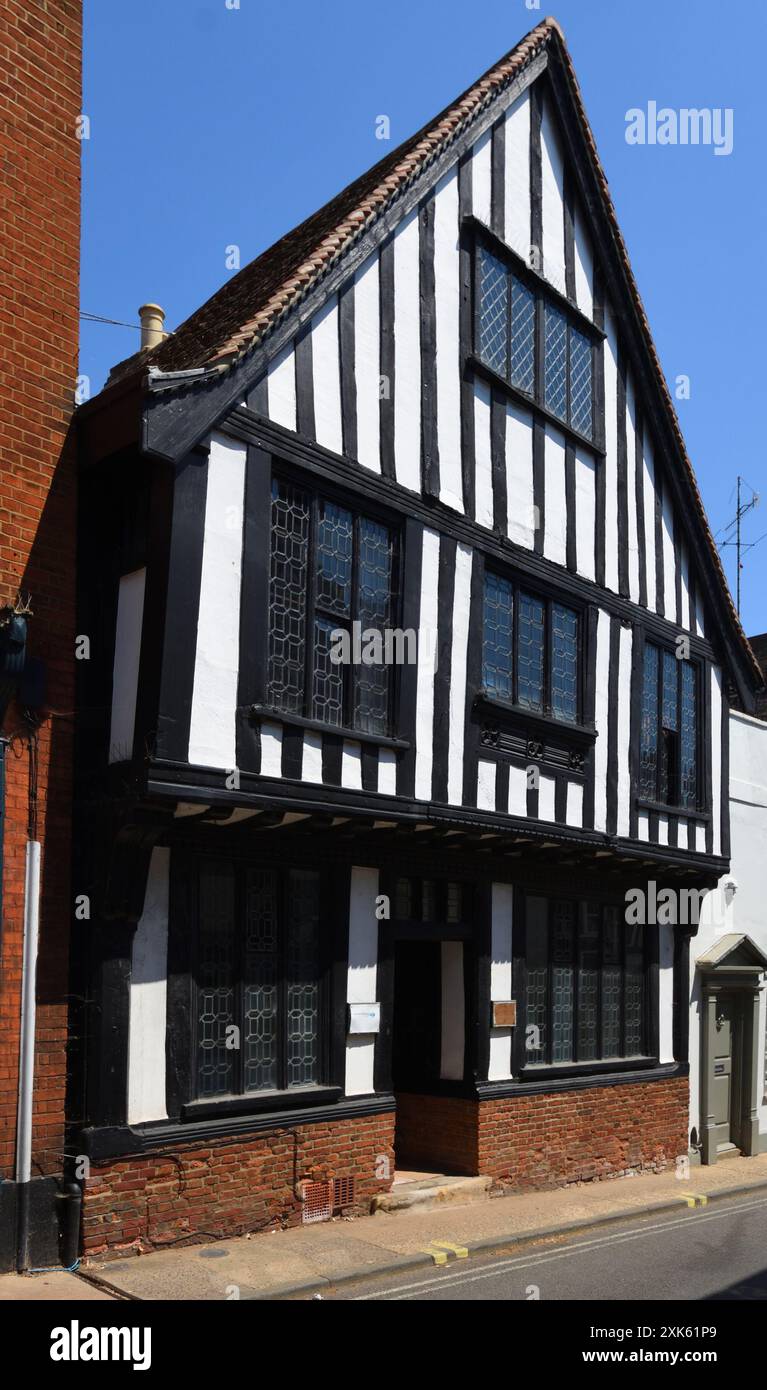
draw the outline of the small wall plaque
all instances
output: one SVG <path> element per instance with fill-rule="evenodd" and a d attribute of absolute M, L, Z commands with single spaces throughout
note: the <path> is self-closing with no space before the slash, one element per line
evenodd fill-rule
<path fill-rule="evenodd" d="M 493 1002 L 492 1007 L 492 1027 L 499 1028 L 515 1027 L 516 1023 L 517 1004 L 515 1000 L 510 1001 L 503 1001 Z"/>
<path fill-rule="evenodd" d="M 365 1004 L 351 1004 L 347 1006 L 347 1030 L 349 1034 L 364 1035 L 371 1035 L 378 1034 L 380 1030 L 380 1003 L 372 1003 Z"/>

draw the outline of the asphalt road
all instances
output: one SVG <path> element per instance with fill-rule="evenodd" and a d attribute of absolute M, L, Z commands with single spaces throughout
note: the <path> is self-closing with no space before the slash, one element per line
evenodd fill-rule
<path fill-rule="evenodd" d="M 718 1200 L 710 1206 L 644 1217 L 538 1243 L 452 1261 L 445 1267 L 407 1273 L 329 1290 L 322 1299 L 342 1301 L 489 1301 L 561 1300 L 608 1301 L 641 1300 L 767 1300 L 767 1197 L 745 1196 Z"/>

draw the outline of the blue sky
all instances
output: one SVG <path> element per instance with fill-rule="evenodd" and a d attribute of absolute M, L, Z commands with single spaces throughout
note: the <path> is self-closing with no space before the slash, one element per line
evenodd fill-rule
<path fill-rule="evenodd" d="M 370 6 L 347 0 L 242 0 L 231 10 L 224 0 L 86 0 L 84 110 L 91 120 L 91 138 L 83 143 L 84 207 L 82 309 L 134 325 L 139 303 L 160 301 L 172 329 L 227 278 L 226 247 L 237 244 L 245 264 L 445 106 L 547 14 L 547 0 L 485 0 L 481 5 L 449 0 L 392 0 Z M 677 408 L 715 533 L 734 515 L 736 475 L 767 494 L 761 426 L 765 310 L 764 229 L 767 219 L 763 54 L 767 37 L 767 6 L 749 6 L 746 34 L 736 22 L 742 6 L 724 7 L 719 0 L 642 0 L 641 6 L 608 0 L 548 0 L 548 7 L 564 28 L 661 360 L 668 379 L 689 375 L 692 395 Z M 655 100 L 659 107 L 733 108 L 734 152 L 723 158 L 706 146 L 629 146 L 625 139 L 627 109 Z M 113 364 L 137 349 L 137 330 L 83 322 L 81 368 L 96 392 Z M 742 615 L 748 633 L 767 631 L 767 538 L 745 558 Z M 744 537 L 755 542 L 767 529 L 767 499 L 744 520 Z M 390 116 L 391 144 L 376 139 L 376 116 Z M 734 590 L 734 550 L 722 554 Z"/>

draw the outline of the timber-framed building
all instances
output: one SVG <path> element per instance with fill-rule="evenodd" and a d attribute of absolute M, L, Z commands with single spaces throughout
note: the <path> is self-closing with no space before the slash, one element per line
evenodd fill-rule
<path fill-rule="evenodd" d="M 402 1166 L 487 1175 L 513 1189 L 667 1165 L 688 1152 L 688 925 L 625 924 L 625 891 L 648 884 L 712 888 L 729 866 L 727 709 L 751 710 L 761 678 L 734 611 L 559 27 L 547 20 L 425 128 L 233 278 L 160 345 L 125 362 L 81 413 L 80 632 L 90 636 L 91 660 L 81 662 L 78 818 L 87 845 L 77 885 L 92 901 L 79 967 L 87 1007 L 77 1074 L 90 1168 L 84 1203 L 85 1250 L 96 1251 L 301 1220 L 309 1211 L 365 1211 Z M 334 663 L 333 635 L 373 630 L 417 634 L 418 661 Z"/>

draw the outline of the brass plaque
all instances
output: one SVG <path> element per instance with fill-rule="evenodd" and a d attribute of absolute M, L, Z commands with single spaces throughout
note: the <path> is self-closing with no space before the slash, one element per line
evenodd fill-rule
<path fill-rule="evenodd" d="M 492 1026 L 499 1028 L 515 1027 L 516 1023 L 516 1018 L 517 1008 L 516 1001 L 493 1002 L 492 1006 Z"/>

